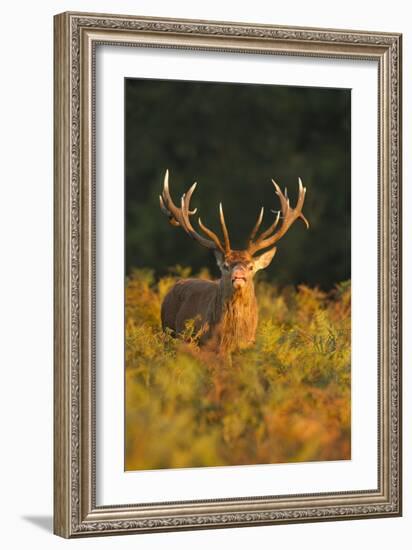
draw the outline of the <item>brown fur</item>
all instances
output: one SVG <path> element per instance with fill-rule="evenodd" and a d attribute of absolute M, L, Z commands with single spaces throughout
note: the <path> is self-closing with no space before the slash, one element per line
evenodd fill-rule
<path fill-rule="evenodd" d="M 224 257 L 217 257 L 222 276 L 219 281 L 210 281 L 195 279 L 179 280 L 171 289 L 166 296 L 162 304 L 161 313 L 162 326 L 164 330 L 168 328 L 175 335 L 183 332 L 187 322 L 193 318 L 195 331 L 200 331 L 200 343 L 209 347 L 221 353 L 225 353 L 249 347 L 254 343 L 255 335 L 258 319 L 257 303 L 254 290 L 253 277 L 257 270 L 266 267 L 276 251 L 272 250 L 254 259 L 245 251 L 232 251 Z M 245 282 L 240 288 L 235 287 L 233 280 L 236 275 L 242 276 Z"/>

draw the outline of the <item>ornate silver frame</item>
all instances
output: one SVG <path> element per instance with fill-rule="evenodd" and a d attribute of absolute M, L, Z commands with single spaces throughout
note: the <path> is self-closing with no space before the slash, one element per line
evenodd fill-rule
<path fill-rule="evenodd" d="M 55 170 L 55 328 L 54 417 L 54 532 L 64 537 L 260 525 L 328 520 L 399 516 L 401 512 L 401 67 L 401 34 L 285 27 L 218 22 L 165 19 L 99 14 L 63 13 L 55 17 Z M 96 506 L 94 426 L 94 317 L 95 313 L 94 274 L 95 227 L 94 222 L 94 57 L 96 44 L 109 44 L 246 53 L 255 53 L 376 60 L 378 64 L 379 130 L 378 143 L 379 219 L 379 346 L 378 385 L 379 391 L 378 490 L 282 496 L 111 506 Z"/>

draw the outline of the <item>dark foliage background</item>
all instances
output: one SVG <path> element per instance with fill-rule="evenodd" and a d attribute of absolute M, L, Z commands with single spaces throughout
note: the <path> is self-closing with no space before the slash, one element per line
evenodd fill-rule
<path fill-rule="evenodd" d="M 194 272 L 205 265 L 218 274 L 212 254 L 190 239 L 181 229 L 171 226 L 160 210 L 158 196 L 161 190 L 165 170 L 169 167 L 171 193 L 176 202 L 195 180 L 199 184 L 192 198 L 192 206 L 197 207 L 203 221 L 215 231 L 219 231 L 218 204 L 222 200 L 233 248 L 242 248 L 255 222 L 260 206 L 266 206 L 263 228 L 271 224 L 274 214 L 269 211 L 280 207 L 270 181 L 273 177 L 282 188 L 287 187 L 293 205 L 297 195 L 298 175 L 308 189 L 303 212 L 311 223 L 310 231 L 299 220 L 279 243 L 276 257 L 265 273 L 267 278 L 282 284 L 306 283 L 328 289 L 336 283 L 350 278 L 350 90 L 247 84 L 235 84 L 161 80 L 127 79 L 125 84 L 126 180 L 126 274 L 134 267 L 151 267 L 160 276 L 176 264 L 192 266 Z"/>

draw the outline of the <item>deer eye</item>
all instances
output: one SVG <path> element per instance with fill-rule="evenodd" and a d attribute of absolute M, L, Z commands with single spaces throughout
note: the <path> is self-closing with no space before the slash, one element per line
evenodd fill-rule
<path fill-rule="evenodd" d="M 248 268 L 251 272 L 253 269 L 253 264 L 249 264 L 248 267 Z"/>

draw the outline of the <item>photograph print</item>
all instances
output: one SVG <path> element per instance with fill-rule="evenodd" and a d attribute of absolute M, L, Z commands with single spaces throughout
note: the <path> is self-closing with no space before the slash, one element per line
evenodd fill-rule
<path fill-rule="evenodd" d="M 125 78 L 125 471 L 351 460 L 351 91 L 346 89 L 259 84 Z"/>

